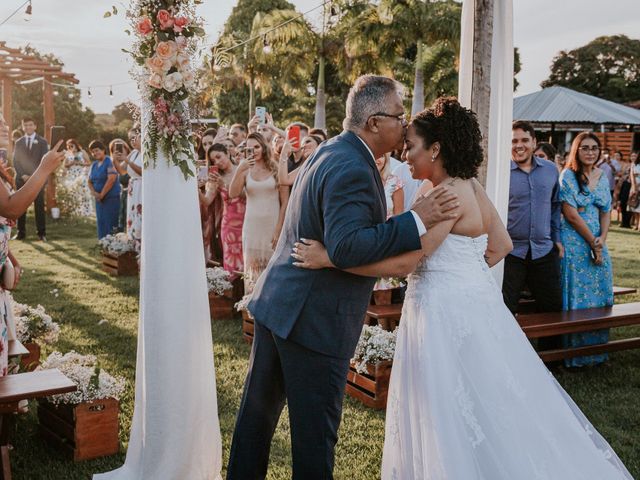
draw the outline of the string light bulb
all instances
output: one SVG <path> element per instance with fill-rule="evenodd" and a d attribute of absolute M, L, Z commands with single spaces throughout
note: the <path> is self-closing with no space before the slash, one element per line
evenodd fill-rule
<path fill-rule="evenodd" d="M 267 39 L 266 33 L 263 37 L 263 52 L 266 54 L 270 54 L 272 50 L 272 49 Z"/>
<path fill-rule="evenodd" d="M 110 98 L 113 98 L 114 97 L 113 92 L 112 86 L 110 86 L 109 94 Z"/>
<path fill-rule="evenodd" d="M 88 98 L 92 98 L 92 94 L 89 86 L 88 90 L 88 94 L 87 92 Z"/>
<path fill-rule="evenodd" d="M 28 22 L 31 20 L 32 12 L 32 4 L 30 0 L 24 12 L 24 21 Z"/>

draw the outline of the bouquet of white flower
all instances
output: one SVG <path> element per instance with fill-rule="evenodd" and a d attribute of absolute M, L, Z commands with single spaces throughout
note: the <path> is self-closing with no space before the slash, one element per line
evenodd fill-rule
<path fill-rule="evenodd" d="M 96 366 L 96 357 L 92 355 L 81 355 L 72 351 L 64 355 L 59 352 L 52 352 L 38 369 L 58 369 L 76 384 L 78 388 L 75 392 L 47 397 L 48 401 L 54 404 L 76 404 L 111 398 L 118 400 L 124 391 L 126 381 L 120 377 L 114 377 Z"/>
<path fill-rule="evenodd" d="M 125 253 L 135 251 L 135 242 L 125 233 L 118 233 L 114 235 L 107 235 L 97 241 L 105 253 L 106 252 L 117 257 Z"/>
<path fill-rule="evenodd" d="M 29 343 L 38 340 L 50 345 L 57 342 L 60 334 L 60 327 L 58 323 L 54 322 L 50 316 L 45 312 L 44 306 L 39 305 L 35 308 L 28 305 L 18 303 L 13 301 L 13 312 L 15 317 L 16 333 L 18 340 L 23 343 Z"/>
<path fill-rule="evenodd" d="M 225 291 L 234 287 L 229 280 L 230 278 L 230 273 L 220 267 L 215 267 L 213 268 L 207 268 L 206 271 L 207 284 L 209 292 L 213 292 L 218 295 L 223 295 Z"/>
<path fill-rule="evenodd" d="M 364 325 L 360 338 L 356 347 L 352 361 L 355 365 L 356 370 L 360 373 L 367 373 L 367 364 L 374 365 L 379 362 L 392 360 L 394 355 L 396 343 L 397 329 L 392 332 L 387 331 L 378 326 L 372 326 Z"/>

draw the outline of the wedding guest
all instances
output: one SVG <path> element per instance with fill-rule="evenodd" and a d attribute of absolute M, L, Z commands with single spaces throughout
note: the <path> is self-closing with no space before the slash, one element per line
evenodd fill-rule
<path fill-rule="evenodd" d="M 239 163 L 238 152 L 236 147 L 232 140 L 228 138 L 221 139 L 219 143 L 225 146 L 227 150 L 229 158 L 235 166 Z"/>
<path fill-rule="evenodd" d="M 128 133 L 129 142 L 133 149 L 126 158 L 127 172 L 130 178 L 127 194 L 127 234 L 134 242 L 136 248 L 136 252 L 140 253 L 142 226 L 142 186 L 143 162 L 141 150 L 141 138 L 139 128 L 131 128 Z"/>
<path fill-rule="evenodd" d="M 118 174 L 118 180 L 120 184 L 120 197 L 117 232 L 126 232 L 127 211 L 128 191 L 130 176 L 127 170 L 127 165 L 126 160 L 131 151 L 131 147 L 122 139 L 116 138 L 109 143 L 109 150 L 113 164 Z"/>
<path fill-rule="evenodd" d="M 527 285 L 535 300 L 536 309 L 541 312 L 560 311 L 562 307 L 562 297 L 560 275 L 560 259 L 563 255 L 563 247 L 560 240 L 560 218 L 561 204 L 559 200 L 558 172 L 553 162 L 537 157 L 533 154 L 536 148 L 535 131 L 529 122 L 517 121 L 512 124 L 512 151 L 507 228 L 514 246 L 513 251 L 505 258 L 504 275 L 502 290 L 505 303 L 512 313 L 517 314 L 521 293 Z M 539 342 L 539 347 L 544 349 L 558 346 L 559 338 Z"/>
<path fill-rule="evenodd" d="M 221 196 L 223 203 L 223 209 L 221 225 L 221 238 L 223 257 L 223 268 L 232 274 L 233 279 L 244 270 L 242 243 L 242 235 L 246 204 L 246 198 L 244 192 L 232 199 L 229 194 L 229 188 L 237 167 L 230 159 L 227 148 L 222 143 L 217 143 L 210 147 L 208 152 L 209 172 L 205 193 L 201 194 L 201 201 L 205 204 L 211 204 L 216 196 Z"/>
<path fill-rule="evenodd" d="M 301 122 L 293 122 L 287 126 L 284 136 L 290 142 L 289 132 L 292 127 L 298 127 L 300 130 L 299 142 L 291 142 L 291 149 L 288 160 L 288 172 L 291 172 L 302 165 L 303 159 L 302 142 L 309 132 L 309 127 L 305 124 Z"/>
<path fill-rule="evenodd" d="M 273 160 L 270 149 L 260 134 L 253 133 L 248 136 L 246 145 L 248 152 L 236 170 L 229 188 L 229 198 L 233 199 L 241 196 L 244 190 L 246 197 L 246 209 L 242 234 L 242 247 L 244 259 L 244 269 L 245 293 L 250 293 L 259 276 L 266 267 L 272 255 L 282 227 L 287 200 L 288 188 L 279 186 L 277 179 L 278 164 Z"/>
<path fill-rule="evenodd" d="M 118 229 L 118 218 L 120 207 L 121 184 L 118 181 L 118 173 L 110 157 L 105 154 L 107 150 L 104 144 L 98 140 L 94 140 L 89 145 L 89 149 L 94 161 L 91 167 L 89 177 L 89 187 L 95 199 L 95 203 L 97 223 L 97 232 L 99 240 L 100 239 Z"/>
<path fill-rule="evenodd" d="M 632 226 L 635 226 L 636 230 L 640 231 L 640 156 L 638 151 L 631 153 L 630 157 L 631 165 L 630 179 L 631 185 L 631 190 L 629 202 L 629 210 L 632 214 Z"/>
<path fill-rule="evenodd" d="M 86 152 L 76 140 L 72 138 L 66 141 L 66 149 L 64 166 L 65 170 L 63 181 L 66 188 L 71 192 L 78 191 L 76 210 L 73 214 L 83 217 L 90 217 L 95 214 L 93 197 L 88 187 L 88 174 L 91 163 L 89 156 Z M 80 188 L 77 187 L 78 183 L 82 184 Z"/>
<path fill-rule="evenodd" d="M 247 139 L 247 130 L 245 126 L 241 123 L 237 123 L 232 125 L 229 131 L 229 137 L 233 142 L 236 147 L 241 143 Z"/>
<path fill-rule="evenodd" d="M 302 140 L 300 150 L 301 156 L 296 168 L 290 172 L 288 171 L 290 154 L 293 150 L 290 142 L 285 141 L 280 154 L 280 159 L 278 167 L 278 179 L 280 185 L 292 186 L 299 172 L 301 167 L 323 141 L 320 137 L 313 135 L 309 135 Z"/>
<path fill-rule="evenodd" d="M 556 153 L 556 149 L 552 144 L 545 142 L 538 142 L 534 154 L 537 158 L 542 158 L 549 161 L 555 161 Z"/>
<path fill-rule="evenodd" d="M 620 220 L 620 228 L 631 228 L 632 212 L 629 211 L 628 204 L 631 188 L 630 173 L 631 167 L 631 163 L 625 160 L 624 155 L 619 151 L 615 154 L 620 166 L 620 169 L 616 177 L 616 184 L 613 196 L 613 204 L 618 212 Z"/>
<path fill-rule="evenodd" d="M 13 165 L 16 171 L 16 185 L 18 189 L 25 185 L 29 178 L 36 170 L 43 156 L 48 152 L 49 148 L 46 140 L 36 133 L 37 126 L 33 118 L 25 117 L 22 121 L 22 129 L 25 135 L 17 141 L 15 145 L 13 160 Z M 46 242 L 46 225 L 45 202 L 44 188 L 42 188 L 36 198 L 34 203 L 37 234 L 39 239 Z M 17 226 L 18 232 L 15 238 L 22 240 L 26 238 L 26 212 L 18 219 Z"/>
<path fill-rule="evenodd" d="M 323 140 L 321 141 L 326 141 L 328 138 L 326 131 L 320 128 L 313 128 L 309 130 L 309 135 L 315 135 L 321 138 Z"/>
<path fill-rule="evenodd" d="M 582 132 L 573 141 L 568 164 L 560 179 L 561 186 L 560 195 L 563 216 L 561 232 L 565 253 L 562 263 L 563 309 L 568 310 L 608 306 L 613 305 L 613 287 L 612 266 L 606 243 L 610 222 L 611 199 L 608 182 L 602 170 L 595 168 L 600 156 L 600 142 L 597 136 L 590 132 Z M 609 336 L 608 328 L 599 331 L 568 335 L 565 339 L 565 347 L 577 347 L 596 344 L 607 343 Z M 601 363 L 607 359 L 607 353 L 564 360 L 566 366 L 575 367 Z"/>
<path fill-rule="evenodd" d="M 217 135 L 217 129 L 209 128 L 204 131 L 200 137 L 196 150 L 199 160 L 203 160 L 202 166 L 206 161 L 206 154 L 209 148 L 213 145 Z"/>
<path fill-rule="evenodd" d="M 555 156 L 555 163 L 559 173 L 563 172 L 562 171 L 565 167 L 566 161 L 565 156 L 566 155 L 557 153 Z"/>
<path fill-rule="evenodd" d="M 615 188 L 615 170 L 611 164 L 611 160 L 609 156 L 602 156 L 600 161 L 596 166 L 603 171 L 607 180 L 609 188 L 610 196 L 613 200 Z"/>

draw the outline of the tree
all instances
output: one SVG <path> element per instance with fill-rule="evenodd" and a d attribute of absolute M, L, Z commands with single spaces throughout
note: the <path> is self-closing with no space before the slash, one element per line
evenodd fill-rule
<path fill-rule="evenodd" d="M 543 88 L 558 85 L 616 102 L 623 103 L 640 99 L 640 40 L 631 39 L 624 35 L 598 37 L 586 45 L 570 51 L 561 51 L 552 61 L 550 77 L 541 84 Z"/>

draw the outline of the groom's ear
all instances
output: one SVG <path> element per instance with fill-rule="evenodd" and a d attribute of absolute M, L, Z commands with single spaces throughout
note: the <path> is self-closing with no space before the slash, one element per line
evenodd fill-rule
<path fill-rule="evenodd" d="M 378 119 L 376 116 L 372 116 L 367 119 L 366 125 L 368 129 L 369 130 L 374 133 L 378 133 L 379 129 L 378 123 Z"/>

